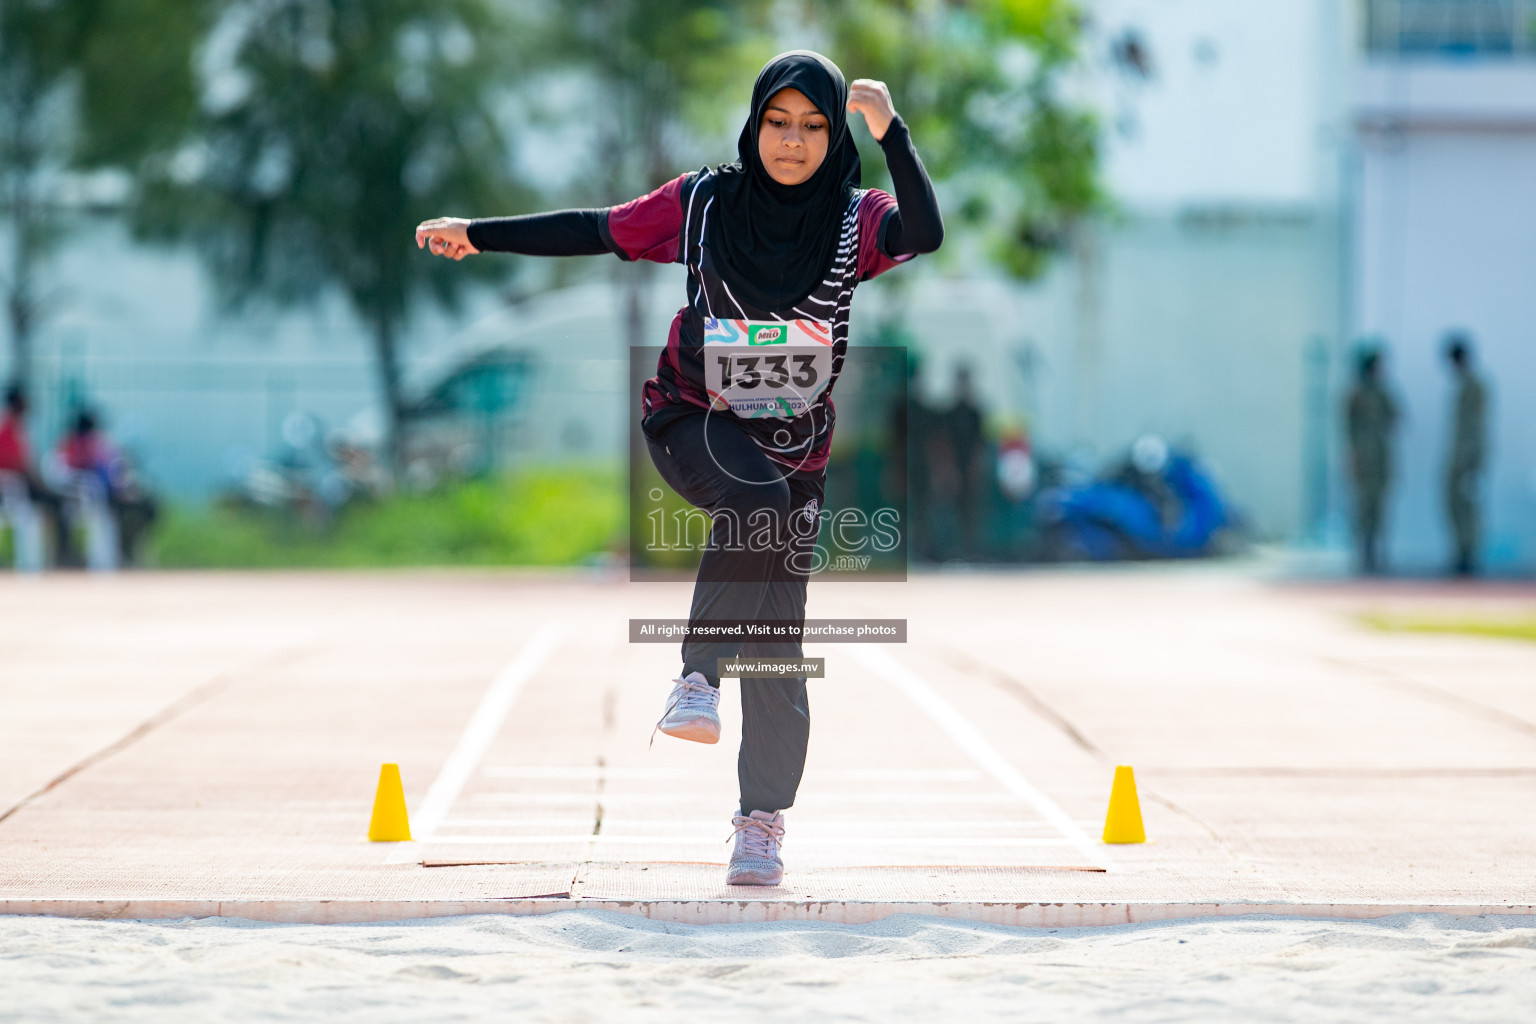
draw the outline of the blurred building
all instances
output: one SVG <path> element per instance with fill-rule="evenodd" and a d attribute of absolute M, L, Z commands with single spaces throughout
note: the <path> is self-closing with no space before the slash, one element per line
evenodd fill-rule
<path fill-rule="evenodd" d="M 1527 0 L 1369 0 L 1359 11 L 1348 96 L 1354 135 L 1349 179 L 1350 243 L 1350 325 L 1355 334 L 1382 336 L 1407 415 L 1399 436 L 1398 484 L 1390 510 L 1391 559 L 1406 569 L 1443 569 L 1449 558 L 1449 535 L 1441 497 L 1441 479 L 1450 439 L 1451 387 L 1440 346 L 1449 329 L 1466 329 L 1475 342 L 1479 371 L 1491 385 L 1490 458 L 1483 489 L 1484 557 L 1492 570 L 1536 569 L 1536 284 L 1536 4 Z"/>

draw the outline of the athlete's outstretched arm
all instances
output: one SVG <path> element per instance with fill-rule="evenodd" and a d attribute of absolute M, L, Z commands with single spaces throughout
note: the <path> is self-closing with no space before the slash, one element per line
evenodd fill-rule
<path fill-rule="evenodd" d="M 848 109 L 863 114 L 872 134 L 882 147 L 892 179 L 897 206 L 884 220 L 881 232 L 881 249 L 891 257 L 931 252 L 939 248 L 943 239 L 943 225 L 933 187 L 911 141 L 907 127 L 896 112 L 885 83 L 858 78 L 850 86 Z"/>
<path fill-rule="evenodd" d="M 608 208 L 566 210 L 521 216 L 470 220 L 459 218 L 439 218 L 423 222 L 416 230 L 417 246 L 457 260 L 481 252 L 503 252 L 542 256 L 566 256 L 603 254 L 612 251 L 602 236 L 602 226 L 606 221 Z"/>
<path fill-rule="evenodd" d="M 423 222 L 416 230 L 417 245 L 455 260 L 480 252 L 503 252 L 540 256 L 572 256 L 611 253 L 626 261 L 640 260 L 667 263 L 677 260 L 677 246 L 683 215 L 679 200 L 685 176 L 676 178 L 644 196 L 615 207 L 575 209 L 520 216 L 480 219 L 440 218 Z"/>

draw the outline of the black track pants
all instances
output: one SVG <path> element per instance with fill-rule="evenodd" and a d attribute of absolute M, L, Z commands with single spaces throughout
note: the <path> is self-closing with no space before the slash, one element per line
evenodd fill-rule
<path fill-rule="evenodd" d="M 711 414 L 701 411 L 675 417 L 656 436 L 646 435 L 651 458 L 664 480 L 688 502 L 710 514 L 714 525 L 700 565 L 689 620 L 773 620 L 801 624 L 804 620 L 809 554 L 814 547 L 824 492 L 825 471 L 793 471 L 768 459 L 729 414 Z M 773 812 L 791 807 L 803 772 L 809 733 L 809 712 L 805 677 L 791 678 L 742 678 L 743 736 L 738 762 L 742 814 L 757 810 Z M 682 646 L 683 675 L 697 671 L 716 683 L 717 659 L 740 656 L 801 657 L 800 640 L 705 642 L 688 638 Z"/>

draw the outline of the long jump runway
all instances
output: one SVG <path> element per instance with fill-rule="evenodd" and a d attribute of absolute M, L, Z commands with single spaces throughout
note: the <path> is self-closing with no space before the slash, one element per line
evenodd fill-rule
<path fill-rule="evenodd" d="M 535 913 L 586 905 L 696 923 L 796 919 L 862 922 L 897 913 L 927 913 L 1008 924 L 1077 925 L 1221 914 L 1370 917 L 1408 911 L 1533 913 L 1536 898 L 1536 645 L 1490 639 L 1373 633 L 1355 621 L 1362 610 L 1508 614 L 1536 605 L 1533 589 L 1269 585 L 1236 568 L 1148 571 L 941 575 L 898 584 L 813 586 L 811 616 L 907 618 L 906 645 L 821 644 L 828 678 L 811 681 L 812 745 L 799 801 L 787 816 L 785 884 L 773 890 L 723 886 L 739 733 L 738 683 L 726 682 L 721 743 L 710 747 L 650 734 L 676 668 L 676 645 L 627 643 L 627 619 L 680 614 L 688 588 L 581 576 L 503 573 L 163 574 L 0 580 L 0 911 L 114 917 L 233 916 L 299 922 L 384 920 L 481 912 Z M 1135 766 L 1149 843 L 1110 847 L 1098 841 L 1115 764 Z M 383 845 L 364 838 L 379 766 L 400 764 L 415 841 Z"/>

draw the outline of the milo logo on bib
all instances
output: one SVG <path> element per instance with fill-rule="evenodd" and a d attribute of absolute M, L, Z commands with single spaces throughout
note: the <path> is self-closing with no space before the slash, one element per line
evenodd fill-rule
<path fill-rule="evenodd" d="M 748 345 L 782 344 L 786 342 L 787 338 L 786 326 L 774 324 L 751 324 L 748 331 Z"/>

